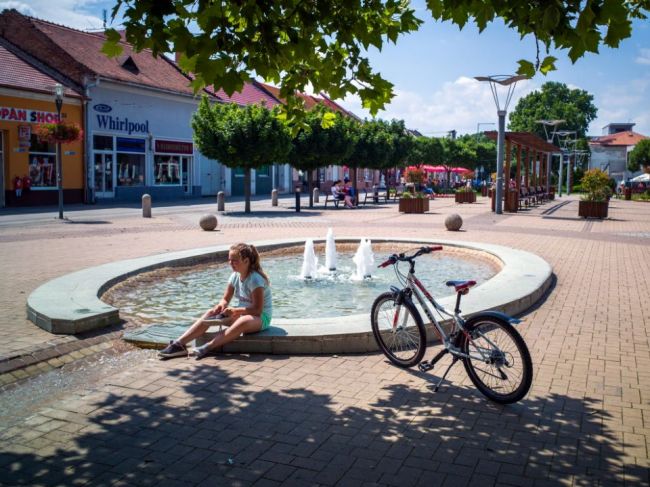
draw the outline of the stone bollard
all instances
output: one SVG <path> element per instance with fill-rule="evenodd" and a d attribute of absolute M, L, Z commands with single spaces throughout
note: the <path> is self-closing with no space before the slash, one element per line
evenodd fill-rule
<path fill-rule="evenodd" d="M 218 221 L 216 216 L 212 214 L 208 214 L 202 216 L 199 221 L 200 227 L 205 231 L 212 231 L 217 228 Z"/>
<path fill-rule="evenodd" d="M 221 212 L 225 211 L 225 195 L 223 191 L 219 191 L 217 197 L 217 207 L 218 205 L 217 211 Z"/>
<path fill-rule="evenodd" d="M 301 192 L 300 187 L 296 187 L 295 192 L 295 210 L 296 212 L 300 212 L 301 210 L 300 206 L 301 204 Z"/>
<path fill-rule="evenodd" d="M 313 202 L 315 203 L 319 203 L 319 195 L 320 193 L 318 188 L 314 188 L 313 191 Z"/>
<path fill-rule="evenodd" d="M 272 206 L 276 207 L 277 205 L 278 207 L 278 191 L 277 189 L 273 189 L 271 194 L 272 202 Z"/>
<path fill-rule="evenodd" d="M 142 197 L 142 214 L 143 218 L 151 218 L 152 216 L 151 200 L 151 196 L 148 194 L 144 194 Z"/>
<path fill-rule="evenodd" d="M 445 218 L 445 225 L 448 231 L 459 231 L 462 226 L 463 222 L 461 216 L 457 214 L 451 214 Z"/>

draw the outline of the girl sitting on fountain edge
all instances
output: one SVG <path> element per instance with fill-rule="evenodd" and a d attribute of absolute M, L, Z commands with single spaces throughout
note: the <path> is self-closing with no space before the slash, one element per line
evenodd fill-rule
<path fill-rule="evenodd" d="M 179 338 L 170 342 L 168 346 L 159 352 L 159 356 L 166 359 L 181 356 L 189 355 L 186 347 L 189 342 L 204 334 L 212 324 L 216 322 L 227 327 L 224 331 L 219 331 L 213 340 L 193 350 L 193 355 L 199 360 L 219 348 L 244 334 L 254 333 L 265 330 L 269 327 L 272 314 L 272 297 L 269 279 L 262 269 L 258 252 L 253 245 L 241 243 L 231 246 L 229 251 L 228 260 L 233 271 L 221 301 L 211 309 L 207 311 Z M 232 307 L 228 306 L 234 294 L 238 299 L 238 307 Z"/>

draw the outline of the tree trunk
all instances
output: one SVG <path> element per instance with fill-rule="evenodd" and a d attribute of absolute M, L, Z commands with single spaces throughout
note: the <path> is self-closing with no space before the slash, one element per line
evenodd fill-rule
<path fill-rule="evenodd" d="M 245 204 L 245 213 L 250 213 L 251 211 L 250 205 L 251 191 L 251 168 L 247 167 L 244 174 L 244 182 Z"/>
<path fill-rule="evenodd" d="M 314 207 L 313 196 L 313 170 L 308 170 L 307 173 L 308 184 L 309 202 L 309 208 L 313 208 Z"/>

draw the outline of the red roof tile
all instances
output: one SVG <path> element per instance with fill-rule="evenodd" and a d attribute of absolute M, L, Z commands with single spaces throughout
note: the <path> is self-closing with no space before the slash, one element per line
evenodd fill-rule
<path fill-rule="evenodd" d="M 359 119 L 355 115 L 349 112 L 326 96 L 322 94 L 318 96 L 299 93 L 298 96 L 302 98 L 307 109 L 309 110 L 320 104 L 333 111 L 339 112 L 344 115 Z M 284 99 L 280 97 L 280 89 L 274 86 L 260 82 L 255 82 L 270 93 L 277 99 L 282 101 L 284 104 Z"/>
<path fill-rule="evenodd" d="M 241 92 L 235 92 L 232 96 L 228 96 L 223 89 L 218 90 L 216 93 L 218 97 L 227 102 L 233 102 L 242 105 L 246 105 L 260 103 L 264 103 L 267 108 L 271 108 L 281 103 L 277 99 L 253 83 L 245 83 Z"/>
<path fill-rule="evenodd" d="M 35 66 L 22 59 L 3 45 L 0 44 L 0 72 L 0 86 L 50 94 L 53 92 L 54 85 L 60 82 Z M 80 94 L 66 87 L 64 91 L 65 96 L 81 98 Z"/>
<path fill-rule="evenodd" d="M 129 83 L 193 96 L 193 89 L 189 86 L 190 78 L 184 75 L 174 63 L 163 56 L 155 58 L 148 49 L 136 53 L 128 43 L 122 41 L 123 53 L 119 58 L 109 58 L 100 52 L 105 39 L 103 33 L 92 33 L 84 32 L 38 19 L 24 16 L 13 10 L 6 10 L 0 16 L 0 34 L 11 42 L 54 69 L 66 75 L 79 84 L 83 84 L 84 76 L 95 76 L 120 82 Z"/>
<path fill-rule="evenodd" d="M 614 134 L 611 134 L 603 136 L 595 137 L 589 141 L 589 145 L 616 146 L 631 146 L 635 145 L 642 140 L 650 138 L 644 135 L 631 131 L 625 131 Z"/>

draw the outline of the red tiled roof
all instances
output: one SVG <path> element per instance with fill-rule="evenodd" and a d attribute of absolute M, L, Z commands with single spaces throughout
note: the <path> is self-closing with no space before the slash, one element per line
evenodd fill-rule
<path fill-rule="evenodd" d="M 163 56 L 155 58 L 148 49 L 136 53 L 128 43 L 122 41 L 123 53 L 117 58 L 108 58 L 100 51 L 105 40 L 103 33 L 88 33 L 23 15 L 13 10 L 8 10 L 0 14 L 0 35 L 49 66 L 82 85 L 84 76 L 98 75 L 102 78 L 189 95 L 193 95 L 193 90 L 189 85 L 190 79 L 182 73 L 175 64 Z"/>
<path fill-rule="evenodd" d="M 625 131 L 614 134 L 611 134 L 603 136 L 595 137 L 589 141 L 589 144 L 607 146 L 631 146 L 635 145 L 642 140 L 650 138 L 644 135 L 631 131 Z"/>
<path fill-rule="evenodd" d="M 9 50 L 4 46 L 0 44 L 0 72 L 0 86 L 25 90 L 52 94 L 54 85 L 59 82 L 41 70 L 25 61 Z M 64 91 L 65 96 L 81 98 L 80 94 L 66 87 Z"/>
<path fill-rule="evenodd" d="M 233 102 L 242 105 L 246 105 L 260 103 L 264 103 L 267 108 L 271 108 L 281 103 L 279 101 L 264 90 L 252 83 L 245 83 L 243 89 L 239 92 L 235 92 L 232 96 L 228 96 L 223 89 L 218 90 L 216 93 L 218 97 L 227 102 Z"/>
<path fill-rule="evenodd" d="M 347 116 L 357 117 L 347 111 L 327 97 L 323 95 L 320 96 L 322 97 L 300 93 L 297 95 L 302 98 L 305 104 L 305 108 L 309 110 L 320 104 L 321 104 L 333 111 L 335 111 Z M 284 103 L 284 99 L 280 95 L 280 89 L 274 86 L 260 82 L 254 82 L 267 91 L 277 99 Z"/>

